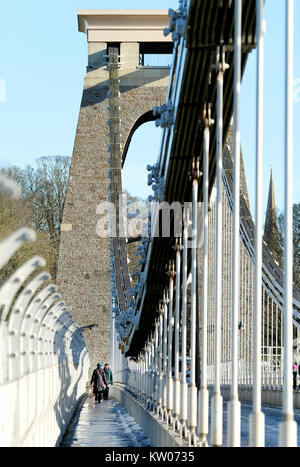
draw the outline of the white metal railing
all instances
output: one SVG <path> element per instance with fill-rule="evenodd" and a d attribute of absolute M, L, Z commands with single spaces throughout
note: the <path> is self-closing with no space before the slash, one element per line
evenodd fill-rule
<path fill-rule="evenodd" d="M 262 222 L 262 204 L 263 84 L 264 72 L 263 68 L 264 42 L 263 0 L 256 1 L 256 39 L 257 43 L 256 182 L 256 205 L 254 229 L 251 237 L 240 216 L 240 108 L 242 24 L 242 0 L 235 0 L 234 67 L 233 163 L 232 189 L 222 171 L 220 147 L 222 143 L 223 105 L 222 79 L 226 69 L 226 54 L 216 46 L 217 94 L 216 122 L 217 126 L 217 202 L 209 201 L 207 192 L 210 136 L 209 112 L 206 116 L 203 147 L 203 237 L 201 280 L 201 329 L 199 333 L 200 351 L 196 350 L 196 283 L 198 279 L 196 243 L 197 233 L 197 195 L 199 179 L 196 160 L 193 169 L 191 189 L 193 197 L 193 216 L 189 221 L 184 215 L 183 249 L 177 250 L 176 263 L 169 268 L 169 285 L 162 294 L 157 318 L 137 361 L 118 356 L 118 371 L 122 371 L 123 365 L 126 361 L 128 376 L 126 380 L 129 389 L 134 392 L 138 400 L 191 445 L 205 446 L 209 437 L 211 445 L 223 446 L 223 411 L 222 388 L 229 387 L 227 446 L 239 447 L 241 443 L 241 406 L 238 392 L 243 387 L 250 389 L 253 406 L 249 424 L 249 446 L 264 446 L 265 425 L 261 394 L 264 389 L 275 389 L 283 392 L 282 421 L 279 425 L 278 446 L 297 446 L 297 428 L 293 412 L 293 381 L 292 377 L 293 349 L 293 334 L 299 327 L 299 303 L 292 292 L 292 208 L 291 185 L 293 126 L 292 104 L 293 36 L 293 0 L 286 0 L 286 116 L 282 120 L 286 133 L 286 146 L 284 158 L 286 170 L 284 272 L 284 287 L 263 259 Z M 186 54 L 184 35 L 175 40 L 174 62 L 172 67 L 167 110 L 173 109 L 173 118 L 164 129 L 160 157 L 156 168 L 162 180 L 166 174 L 171 155 L 173 132 L 185 63 Z M 145 261 L 143 281 L 138 293 L 140 305 L 133 320 L 126 350 L 138 325 L 147 285 L 147 267 L 152 246 L 149 241 L 141 253 Z M 191 267 L 187 269 L 187 240 L 185 231 L 192 220 L 192 238 L 194 245 L 190 256 Z M 178 359 L 185 363 L 189 355 L 190 372 L 186 369 L 181 377 L 181 390 L 178 391 Z M 196 358 L 201 360 L 200 387 L 196 387 Z M 178 315 L 180 320 L 180 340 L 178 352 Z M 212 396 L 210 410 L 208 389 L 211 389 Z M 187 292 L 192 298 L 187 310 Z M 209 409 L 211 413 L 211 423 L 209 426 Z M 174 273 L 177 282 L 174 288 Z M 181 2 L 181 6 L 190 4 Z"/>
<path fill-rule="evenodd" d="M 54 446 L 58 444 L 71 418 L 79 398 L 85 393 L 88 379 L 89 357 L 80 328 L 74 322 L 64 303 L 57 292 L 55 284 L 45 285 L 50 279 L 50 275 L 46 272 L 35 273 L 46 265 L 42 257 L 34 257 L 18 268 L 0 287 L 0 445 L 6 447 L 21 447 Z M 5 266 L 19 248 L 26 242 L 35 240 L 35 232 L 28 228 L 21 228 L 0 243 L 0 267 Z M 0 188 L 2 192 L 11 196 L 18 195 L 15 184 L 0 176 Z"/>

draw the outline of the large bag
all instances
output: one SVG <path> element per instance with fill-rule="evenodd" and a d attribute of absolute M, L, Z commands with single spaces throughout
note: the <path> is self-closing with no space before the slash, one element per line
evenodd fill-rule
<path fill-rule="evenodd" d="M 103 390 L 105 387 L 105 383 L 104 385 L 103 379 L 99 371 L 97 369 L 97 372 L 99 376 L 101 388 Z"/>

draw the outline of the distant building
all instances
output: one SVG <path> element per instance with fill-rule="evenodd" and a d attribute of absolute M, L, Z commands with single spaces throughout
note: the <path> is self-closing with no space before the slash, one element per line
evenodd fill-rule
<path fill-rule="evenodd" d="M 268 199 L 263 239 L 266 244 L 269 250 L 272 254 L 275 260 L 281 265 L 282 261 L 282 252 L 280 244 L 280 236 L 277 222 L 277 218 L 274 187 L 272 173 L 271 169 Z"/>

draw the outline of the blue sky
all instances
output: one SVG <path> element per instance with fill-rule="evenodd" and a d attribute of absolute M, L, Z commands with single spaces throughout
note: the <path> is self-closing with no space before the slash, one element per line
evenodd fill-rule
<path fill-rule="evenodd" d="M 277 206 L 281 211 L 284 207 L 284 118 L 285 108 L 284 104 L 285 64 L 285 0 L 266 0 L 265 4 L 264 17 L 266 21 L 265 50 L 264 121 L 264 161 L 263 165 L 264 185 L 264 209 L 266 208 L 269 184 L 270 169 L 272 169 L 275 188 L 275 197 Z M 257 55 L 256 50 L 250 54 L 242 85 L 242 93 L 241 138 L 244 160 L 251 203 L 252 212 L 254 216 L 255 200 L 255 145 L 256 141 L 255 128 L 256 121 L 255 117 L 256 107 L 256 61 Z M 299 181 L 300 171 L 300 39 L 300 2 L 295 0 L 295 40 L 294 69 L 294 136 L 293 181 L 293 201 L 300 203 L 300 185 Z"/>
<path fill-rule="evenodd" d="M 77 9 L 107 9 L 107 1 L 79 0 L 32 0 L 24 1 L 18 0 L 14 2 L 2 2 L 0 11 L 2 19 L 0 31 L 0 166 L 15 164 L 22 166 L 33 163 L 36 157 L 57 154 L 71 156 L 72 152 L 87 60 L 87 47 L 85 35 L 77 31 Z M 283 209 L 284 88 L 284 0 L 266 0 L 265 15 L 267 23 L 265 73 L 265 133 L 264 156 L 264 207 L 266 202 L 270 170 L 272 167 L 278 208 Z M 242 145 L 252 208 L 254 207 L 255 147 L 255 80 L 256 52 L 252 52 L 249 60 L 242 88 Z M 146 164 L 156 161 L 162 131 L 150 124 L 138 132 L 134 138 L 128 159 L 127 174 L 132 176 L 126 185 L 132 193 L 142 195 L 146 186 Z M 300 159 L 299 155 L 300 137 L 300 48 L 295 53 L 295 107 L 294 192 L 294 202 L 300 202 L 300 185 L 298 181 L 300 173 Z M 178 7 L 178 0 L 155 0 L 149 1 L 123 0 L 111 0 L 108 8 L 148 9 Z M 300 1 L 295 0 L 295 44 L 300 44 Z M 140 186 L 135 185 L 137 179 L 145 180 Z M 151 145 L 144 145 L 145 138 L 149 138 Z"/>

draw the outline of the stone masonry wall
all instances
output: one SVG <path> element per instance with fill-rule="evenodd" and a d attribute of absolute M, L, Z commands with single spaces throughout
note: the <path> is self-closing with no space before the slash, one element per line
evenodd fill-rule
<path fill-rule="evenodd" d="M 96 226 L 100 216 L 96 214 L 97 205 L 103 201 L 108 201 L 109 190 L 108 161 L 109 128 L 107 121 L 109 117 L 108 104 L 108 81 L 99 78 L 98 83 L 94 75 L 92 86 L 87 74 L 78 122 L 62 224 L 57 279 L 60 292 L 71 312 L 73 319 L 81 326 L 97 323 L 98 327 L 84 331 L 84 337 L 89 351 L 92 369 L 99 360 L 104 363 L 110 360 L 110 272 L 109 239 L 97 237 Z M 138 72 L 131 72 L 133 87 L 130 83 L 128 72 L 125 79 L 126 86 L 122 86 L 122 76 L 120 85 L 121 129 L 123 148 L 132 127 L 138 118 L 156 105 L 160 105 L 165 102 L 168 80 L 164 69 L 163 75 L 156 74 L 158 79 L 144 80 L 137 79 Z"/>

